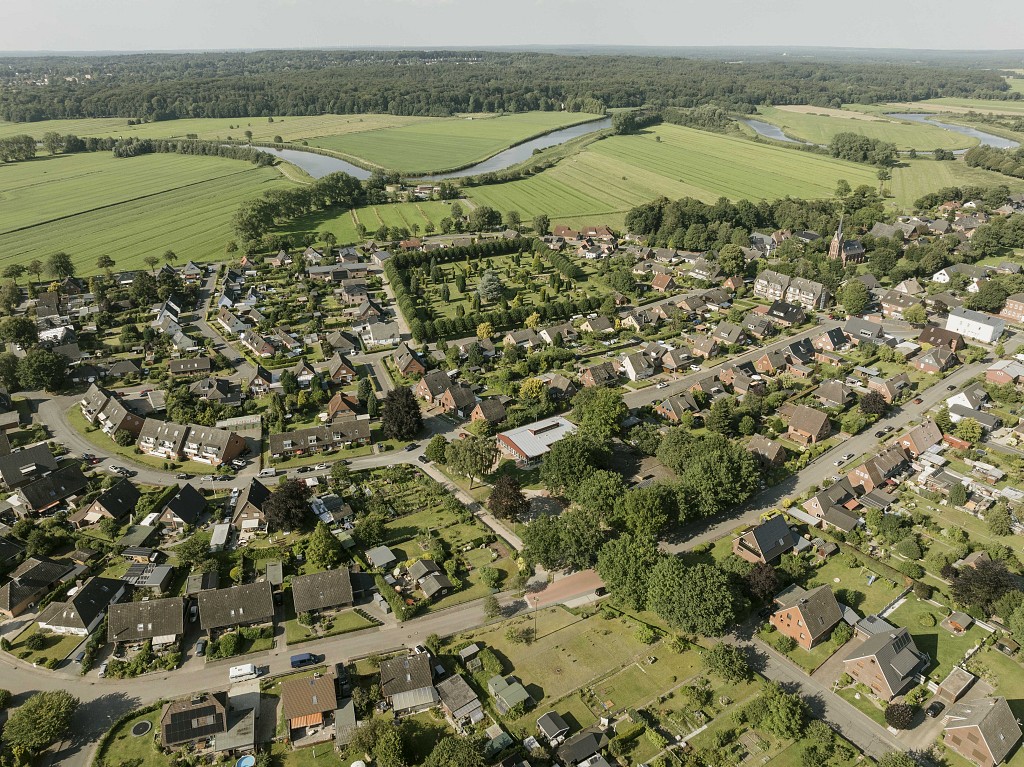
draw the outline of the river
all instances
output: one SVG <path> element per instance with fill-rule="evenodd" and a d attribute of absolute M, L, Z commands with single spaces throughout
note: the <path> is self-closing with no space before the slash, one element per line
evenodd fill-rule
<path fill-rule="evenodd" d="M 1001 149 L 1011 149 L 1020 146 L 1018 142 L 998 136 L 970 127 L 950 123 L 946 123 L 933 119 L 937 115 L 930 113 L 887 113 L 885 117 L 931 125 L 955 132 L 978 139 L 980 144 Z M 790 143 L 805 144 L 810 143 L 786 135 L 780 127 L 760 120 L 748 118 L 741 118 L 741 122 L 745 123 L 760 135 L 767 138 Z M 957 150 L 956 154 L 962 154 L 967 149 Z"/>
<path fill-rule="evenodd" d="M 459 171 L 418 177 L 427 180 L 443 180 L 503 170 L 530 158 L 534 151 L 562 144 L 572 139 L 611 127 L 611 117 L 605 117 L 554 131 L 505 150 L 481 162 Z M 369 171 L 339 158 L 299 149 L 282 149 L 259 146 L 257 150 L 269 153 L 297 166 L 314 178 L 320 178 L 332 172 L 344 172 L 362 181 L 370 177 Z"/>

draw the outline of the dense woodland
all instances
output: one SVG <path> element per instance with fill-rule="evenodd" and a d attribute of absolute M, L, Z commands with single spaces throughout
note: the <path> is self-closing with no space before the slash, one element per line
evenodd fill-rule
<path fill-rule="evenodd" d="M 948 97 L 1017 98 L 997 71 L 908 63 L 875 63 L 823 61 L 743 62 L 618 55 L 580 57 L 523 52 L 367 51 L 279 51 L 275 52 L 71 57 L 33 57 L 0 59 L 0 117 L 13 121 L 93 117 L 119 117 L 154 120 L 194 117 L 240 117 L 334 113 L 380 113 L 445 116 L 455 113 L 539 110 L 602 111 L 605 107 L 670 106 L 690 108 L 711 102 L 732 110 L 751 111 L 757 104 L 811 104 L 821 106 Z"/>

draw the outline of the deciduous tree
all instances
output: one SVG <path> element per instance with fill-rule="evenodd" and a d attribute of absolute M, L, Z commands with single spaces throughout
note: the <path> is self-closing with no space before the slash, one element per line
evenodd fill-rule
<path fill-rule="evenodd" d="M 613 599 L 628 609 L 641 610 L 646 606 L 651 575 L 661 556 L 654 539 L 649 537 L 634 537 L 627 533 L 606 542 L 598 553 L 597 570 L 606 584 Z"/>
<path fill-rule="evenodd" d="M 340 542 L 329 529 L 325 523 L 320 520 L 310 537 L 306 549 L 307 560 L 314 566 L 324 570 L 332 569 L 341 563 L 343 550 Z"/>
<path fill-rule="evenodd" d="M 665 557 L 652 570 L 648 600 L 648 608 L 656 612 L 672 626 L 687 632 L 708 636 L 720 636 L 736 618 L 736 600 L 729 577 L 717 566 L 701 563 L 688 566 L 679 557 Z"/>
<path fill-rule="evenodd" d="M 79 700 L 64 690 L 37 692 L 11 712 L 3 730 L 3 739 L 11 749 L 27 761 L 64 737 L 70 726 L 73 715 L 79 704 Z"/>
<path fill-rule="evenodd" d="M 488 499 L 487 504 L 488 509 L 499 519 L 506 519 L 514 522 L 523 520 L 528 514 L 530 509 L 530 503 L 523 493 L 518 479 L 510 475 L 505 474 L 498 477 L 494 482 L 491 494 Z"/>
<path fill-rule="evenodd" d="M 607 441 L 618 435 L 622 420 L 628 412 L 621 393 L 602 387 L 585 387 L 572 399 L 573 415 L 583 434 L 599 441 Z"/>
<path fill-rule="evenodd" d="M 407 387 L 397 387 L 388 392 L 383 404 L 382 427 L 383 432 L 387 439 L 406 440 L 414 438 L 422 429 L 423 423 L 420 408 L 411 390 Z"/>
<path fill-rule="evenodd" d="M 68 277 L 73 277 L 76 273 L 76 268 L 70 255 L 62 251 L 60 251 L 50 256 L 47 262 L 47 269 L 51 276 L 58 279 L 62 279 Z M 30 271 L 33 265 L 30 263 Z"/>
<path fill-rule="evenodd" d="M 752 673 L 746 655 L 738 646 L 724 642 L 719 642 L 703 654 L 702 661 L 704 667 L 708 672 L 716 675 L 729 684 L 733 684 L 751 679 Z"/>
<path fill-rule="evenodd" d="M 308 530 L 314 518 L 308 504 L 310 489 L 302 482 L 296 479 L 285 479 L 280 482 L 264 503 L 263 510 L 270 532 L 282 531 L 287 532 Z"/>

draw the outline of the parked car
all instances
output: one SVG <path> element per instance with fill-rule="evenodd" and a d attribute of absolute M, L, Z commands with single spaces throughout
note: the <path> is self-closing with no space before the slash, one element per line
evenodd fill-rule
<path fill-rule="evenodd" d="M 198 604 L 192 603 L 189 608 L 189 618 L 190 622 L 195 622 L 198 617 Z"/>
<path fill-rule="evenodd" d="M 894 429 L 894 427 L 890 425 L 883 428 L 882 431 L 887 434 L 892 432 Z"/>
<path fill-rule="evenodd" d="M 921 397 L 917 397 L 912 400 L 913 405 L 914 404 L 921 404 L 923 400 L 922 399 Z"/>
<path fill-rule="evenodd" d="M 195 654 L 197 657 L 201 657 L 205 656 L 208 643 L 206 639 L 199 639 L 195 646 Z"/>
<path fill-rule="evenodd" d="M 107 662 L 103 662 L 99 668 L 97 676 L 100 678 L 104 678 L 106 675 L 108 664 Z"/>
<path fill-rule="evenodd" d="M 302 653 L 290 657 L 290 664 L 292 668 L 301 668 L 305 666 L 317 664 L 320 660 L 320 656 L 310 653 Z"/>
<path fill-rule="evenodd" d="M 421 463 L 425 464 L 429 463 L 429 459 L 424 455 L 420 455 L 417 460 Z"/>
<path fill-rule="evenodd" d="M 123 476 L 127 469 L 121 466 L 112 464 L 107 467 L 109 472 Z"/>
<path fill-rule="evenodd" d="M 661 382 L 656 385 L 656 389 L 663 389 L 668 387 L 668 383 L 666 382 Z"/>
<path fill-rule="evenodd" d="M 75 655 L 74 662 L 77 664 L 81 664 L 84 659 L 86 654 L 84 650 L 79 652 Z"/>
<path fill-rule="evenodd" d="M 945 704 L 942 702 L 937 700 L 933 700 L 926 709 L 926 716 L 930 718 L 934 718 L 945 709 Z"/>
<path fill-rule="evenodd" d="M 327 463 L 319 463 L 315 465 L 314 470 L 318 471 L 327 470 L 329 467 Z"/>
<path fill-rule="evenodd" d="M 405 451 L 412 451 L 418 448 L 419 447 L 418 443 L 413 442 L 409 444 L 405 447 Z"/>
<path fill-rule="evenodd" d="M 951 385 L 947 385 L 946 390 L 948 391 L 952 391 L 956 390 L 957 386 L 953 384 L 949 384 Z"/>
<path fill-rule="evenodd" d="M 187 480 L 192 478 L 191 474 L 184 472 L 180 472 L 175 475 L 175 478 L 181 480 Z"/>
<path fill-rule="evenodd" d="M 307 473 L 313 471 L 313 466 L 301 466 L 296 469 L 296 473 Z"/>
<path fill-rule="evenodd" d="M 688 367 L 691 371 L 698 372 L 702 370 L 701 366 L 696 364 L 692 364 Z"/>
<path fill-rule="evenodd" d="M 881 438 L 885 436 L 886 432 L 884 430 L 880 430 L 876 432 L 875 431 L 874 436 L 876 438 Z"/>
<path fill-rule="evenodd" d="M 244 461 L 239 459 L 235 459 L 231 461 L 231 465 L 237 468 L 244 468 L 248 464 Z"/>

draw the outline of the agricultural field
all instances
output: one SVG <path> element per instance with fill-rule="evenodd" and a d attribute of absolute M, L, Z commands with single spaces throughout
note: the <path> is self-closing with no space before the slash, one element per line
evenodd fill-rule
<path fill-rule="evenodd" d="M 272 188 L 279 188 L 289 184 L 275 168 L 259 168 L 239 160 L 162 154 L 118 160 L 105 152 L 45 158 L 3 166 L 0 170 L 0 201 L 4 212 L 0 240 L 0 267 L 45 257 L 61 249 L 71 254 L 80 274 L 95 273 L 97 256 L 110 255 L 120 270 L 144 267 L 142 258 L 172 249 L 183 262 L 188 259 L 210 260 L 222 257 L 226 241 L 232 237 L 230 220 L 240 203 Z"/>
<path fill-rule="evenodd" d="M 1016 116 L 1024 116 L 1024 101 L 975 99 L 950 97 L 932 99 L 921 101 L 893 103 L 877 106 L 880 111 L 911 111 L 956 112 L 962 113 L 972 111 L 987 114 L 1002 114 Z"/>
<path fill-rule="evenodd" d="M 212 140 L 232 138 L 245 139 L 245 130 L 251 130 L 255 141 L 271 141 L 279 134 L 285 142 L 317 137 L 398 127 L 434 120 L 438 118 L 406 117 L 384 114 L 357 114 L 353 115 L 334 115 L 234 118 L 199 118 L 174 120 L 128 125 L 126 118 L 93 118 L 17 123 L 0 121 L 0 138 L 20 134 L 27 134 L 40 139 L 44 133 L 51 132 L 89 137 L 182 138 L 194 133 L 201 139 Z"/>
<path fill-rule="evenodd" d="M 1005 185 L 1013 192 L 1024 191 L 1024 181 L 983 169 L 967 166 L 961 158 L 954 161 L 936 161 L 928 159 L 905 160 L 903 167 L 894 168 L 892 172 L 892 180 L 886 183 L 887 190 L 899 208 L 912 209 L 915 201 L 927 193 L 945 187 L 961 185 L 975 185 L 986 186 Z"/>
<path fill-rule="evenodd" d="M 796 110 L 761 106 L 758 110 L 760 119 L 783 128 L 788 136 L 817 144 L 828 144 L 838 132 L 852 132 L 870 138 L 893 143 L 902 151 L 914 148 L 919 150 L 968 148 L 979 143 L 974 138 L 933 126 L 890 119 L 882 116 L 836 110 L 800 108 Z"/>
<path fill-rule="evenodd" d="M 673 199 L 692 196 L 710 203 L 723 196 L 733 199 L 774 199 L 788 195 L 813 198 L 832 196 L 837 181 L 844 178 L 852 185 L 877 183 L 874 169 L 813 154 L 672 125 L 660 125 L 635 136 L 614 136 L 591 144 L 586 150 L 537 176 L 505 184 L 470 188 L 468 195 L 475 203 L 490 206 L 500 211 L 519 210 L 525 220 L 542 211 L 559 223 L 586 218 L 613 221 L 635 205 L 663 195 Z"/>
<path fill-rule="evenodd" d="M 583 113 L 549 112 L 530 112 L 517 114 L 444 118 L 421 118 L 419 122 L 399 127 L 315 138 L 309 144 L 363 160 L 371 164 L 408 173 L 438 171 L 462 167 L 484 159 L 516 143 L 560 128 L 594 119 L 599 116 Z"/>
<path fill-rule="evenodd" d="M 440 231 L 440 220 L 451 215 L 448 201 L 421 201 L 413 202 L 366 206 L 337 213 L 333 215 L 320 213 L 297 219 L 281 228 L 280 234 L 329 231 L 336 235 L 338 243 L 352 243 L 361 241 L 358 231 L 358 225 L 363 224 L 370 238 L 381 225 L 404 227 L 412 233 L 417 225 L 422 236 L 428 223 L 433 224 L 435 231 Z"/>

